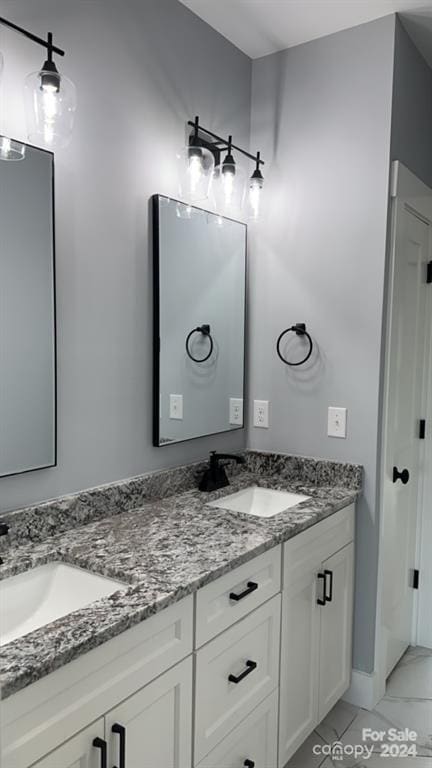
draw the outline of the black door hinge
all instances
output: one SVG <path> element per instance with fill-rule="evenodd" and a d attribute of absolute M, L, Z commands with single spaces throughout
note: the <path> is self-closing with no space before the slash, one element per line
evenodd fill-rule
<path fill-rule="evenodd" d="M 426 281 L 429 285 L 430 284 L 432 283 L 432 261 L 429 261 L 427 265 L 427 276 Z"/>
<path fill-rule="evenodd" d="M 420 419 L 419 424 L 419 439 L 424 440 L 426 435 L 426 420 L 424 419 Z"/>
<path fill-rule="evenodd" d="M 419 588 L 419 571 L 418 569 L 414 569 L 412 573 L 412 588 L 418 590 Z"/>

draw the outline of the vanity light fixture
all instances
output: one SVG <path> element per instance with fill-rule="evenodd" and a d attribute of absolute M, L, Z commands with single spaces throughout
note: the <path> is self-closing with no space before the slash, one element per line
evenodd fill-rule
<path fill-rule="evenodd" d="M 35 143 L 44 145 L 51 150 L 57 148 L 67 146 L 72 133 L 74 116 L 76 108 L 76 90 L 74 85 L 69 79 L 59 72 L 53 59 L 53 54 L 64 56 L 65 52 L 53 44 L 53 34 L 48 32 L 47 41 L 41 38 L 0 16 L 0 24 L 16 31 L 47 50 L 47 57 L 40 70 L 27 76 L 25 83 L 25 90 L 27 129 L 29 140 Z"/>
<path fill-rule="evenodd" d="M 213 181 L 212 188 L 215 205 L 218 212 L 231 216 L 240 215 L 245 201 L 246 176 L 243 168 L 236 163 L 234 152 L 239 153 L 255 162 L 256 167 L 249 181 L 249 193 L 247 203 L 248 210 L 247 215 L 252 220 L 257 220 L 259 213 L 260 201 L 264 180 L 261 169 L 264 164 L 259 152 L 255 155 L 234 144 L 231 134 L 227 140 L 200 125 L 198 115 L 194 121 L 189 121 L 188 125 L 194 129 L 189 138 L 188 152 L 200 149 L 203 153 L 206 149 L 213 155 L 214 161 Z M 191 199 L 186 189 L 181 185 L 180 193 Z M 225 157 L 221 158 L 225 152 Z M 187 159 L 191 155 L 187 154 Z"/>

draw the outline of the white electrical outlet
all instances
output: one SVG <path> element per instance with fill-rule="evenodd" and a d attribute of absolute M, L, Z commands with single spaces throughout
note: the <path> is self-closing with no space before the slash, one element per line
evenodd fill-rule
<path fill-rule="evenodd" d="M 347 438 L 347 409 L 342 407 L 328 407 L 328 437 Z"/>
<path fill-rule="evenodd" d="M 253 421 L 254 427 L 263 428 L 269 428 L 269 401 L 259 400 L 254 400 Z"/>
<path fill-rule="evenodd" d="M 232 425 L 238 425 L 243 426 L 243 398 L 229 398 L 229 423 Z"/>
<path fill-rule="evenodd" d="M 170 394 L 170 419 L 183 420 L 183 396 L 180 394 Z"/>

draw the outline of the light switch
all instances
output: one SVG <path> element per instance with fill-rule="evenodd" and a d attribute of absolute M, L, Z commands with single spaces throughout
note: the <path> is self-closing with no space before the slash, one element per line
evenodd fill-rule
<path fill-rule="evenodd" d="M 347 434 L 347 409 L 342 407 L 328 407 L 328 437 L 346 438 Z"/>
<path fill-rule="evenodd" d="M 180 394 L 170 394 L 170 419 L 183 420 L 183 396 Z"/>
<path fill-rule="evenodd" d="M 265 428 L 269 428 L 269 401 L 259 400 L 254 400 L 253 423 L 254 427 Z"/>
<path fill-rule="evenodd" d="M 236 425 L 243 426 L 243 398 L 229 398 L 229 423 L 232 425 Z"/>

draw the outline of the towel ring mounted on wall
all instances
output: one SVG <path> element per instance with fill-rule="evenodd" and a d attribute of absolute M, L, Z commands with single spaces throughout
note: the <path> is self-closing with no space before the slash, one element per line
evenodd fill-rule
<path fill-rule="evenodd" d="M 214 346 L 213 340 L 210 331 L 210 325 L 204 324 L 191 330 L 186 339 L 185 345 L 187 354 L 189 358 L 193 361 L 197 363 L 202 363 L 208 360 L 212 354 Z M 208 337 L 210 345 L 208 353 L 205 357 L 201 358 L 195 358 L 192 354 L 189 348 L 189 344 L 191 337 L 196 333 L 200 333 Z"/>
<path fill-rule="evenodd" d="M 313 341 L 306 329 L 306 324 L 302 323 L 298 323 L 286 329 L 279 335 L 276 346 L 277 353 L 282 362 L 285 364 L 293 367 L 302 365 L 308 361 L 313 351 Z M 306 336 L 309 343 L 309 349 L 307 355 L 303 359 L 298 362 L 290 362 L 284 358 L 280 350 L 280 345 L 283 338 L 288 332 L 293 332 L 300 336 Z"/>

